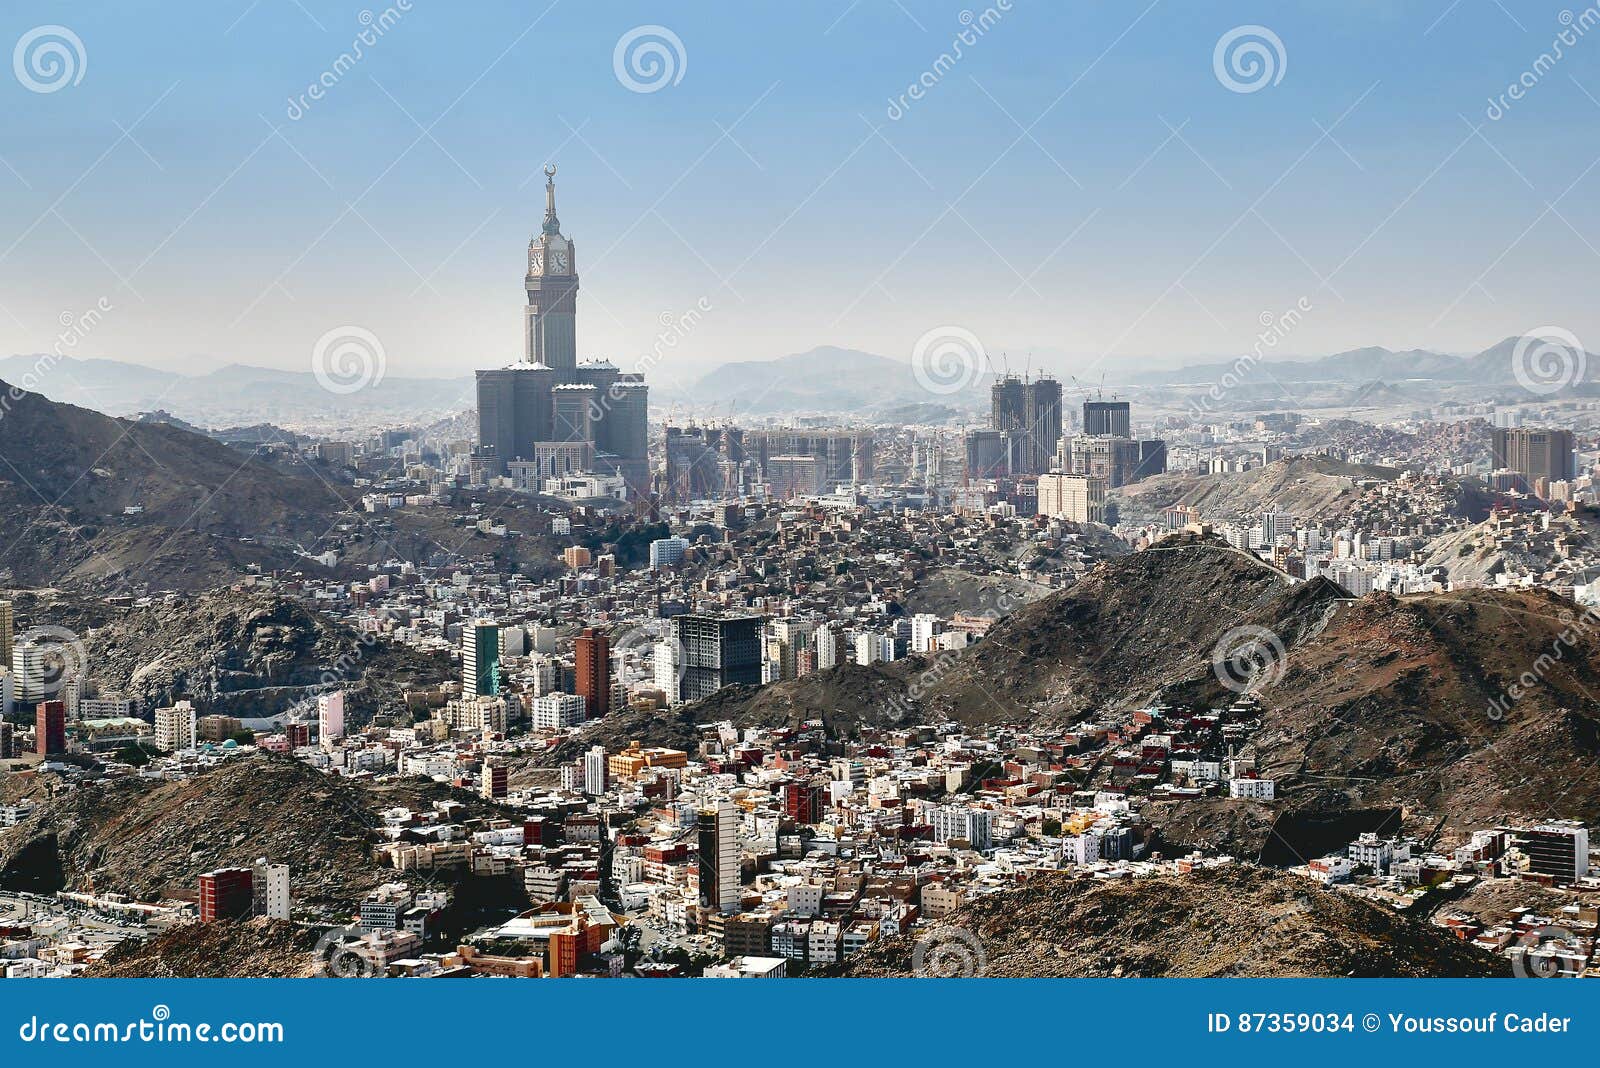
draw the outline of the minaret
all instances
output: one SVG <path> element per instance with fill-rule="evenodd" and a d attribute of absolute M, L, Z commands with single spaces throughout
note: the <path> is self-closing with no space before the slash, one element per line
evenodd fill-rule
<path fill-rule="evenodd" d="M 530 241 L 526 279 L 527 307 L 525 313 L 525 358 L 532 363 L 542 363 L 555 370 L 557 383 L 564 384 L 576 381 L 575 300 L 579 282 L 575 265 L 575 246 L 561 231 L 555 205 L 554 180 L 556 169 L 553 164 L 545 167 L 547 200 L 541 231 Z"/>

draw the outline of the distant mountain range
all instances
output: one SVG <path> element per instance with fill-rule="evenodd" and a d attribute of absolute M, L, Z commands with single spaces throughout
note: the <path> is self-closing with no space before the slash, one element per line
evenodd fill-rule
<path fill-rule="evenodd" d="M 344 395 L 322 388 L 311 371 L 288 371 L 234 364 L 201 374 L 183 374 L 107 359 L 61 359 L 35 375 L 40 355 L 0 357 L 0 380 L 25 383 L 46 398 L 121 416 L 161 410 L 197 426 L 222 427 L 270 423 L 303 428 L 320 424 L 432 423 L 474 408 L 474 377 L 416 378 L 386 376 L 377 384 Z M 652 405 L 671 412 L 686 408 L 694 414 L 839 414 L 890 421 L 937 423 L 985 408 L 995 373 L 988 368 L 954 368 L 952 390 L 926 386 L 910 362 L 855 349 L 821 346 L 774 359 L 728 362 L 688 383 L 650 375 Z M 1429 402 L 1435 390 L 1459 387 L 1521 387 L 1517 370 L 1519 337 L 1510 337 L 1474 355 L 1462 356 L 1422 349 L 1396 350 L 1372 346 L 1307 360 L 1263 359 L 1251 365 L 1236 359 L 1123 376 L 1120 381 L 1132 386 L 1205 387 L 1230 379 L 1241 379 L 1240 396 L 1286 384 L 1327 387 L 1314 398 L 1295 390 L 1307 403 L 1370 407 Z M 1541 390 L 1545 394 L 1586 390 L 1600 385 L 1600 356 L 1584 353 L 1582 374 L 1534 364 L 1530 374 L 1537 383 L 1559 378 L 1560 390 Z"/>
<path fill-rule="evenodd" d="M 449 379 L 385 377 L 378 383 L 344 395 L 322 389 L 312 371 L 287 371 L 233 364 L 202 374 L 187 375 L 109 359 L 51 359 L 42 373 L 36 371 L 41 355 L 15 355 L 0 359 L 0 379 L 13 383 L 28 382 L 30 389 L 54 401 L 76 405 L 119 417 L 161 409 L 189 422 L 214 426 L 274 422 L 303 424 L 307 421 L 357 415 L 367 420 L 430 421 L 475 405 L 474 379 L 470 375 Z"/>
<path fill-rule="evenodd" d="M 1373 346 L 1351 350 L 1309 360 L 1262 359 L 1254 364 L 1255 373 L 1283 382 L 1335 384 L 1368 388 L 1374 383 L 1387 383 L 1386 389 L 1393 390 L 1392 382 L 1422 381 L 1440 385 L 1517 385 L 1517 348 L 1522 338 L 1510 337 L 1472 356 L 1459 356 L 1424 349 L 1396 350 Z M 1128 380 L 1131 384 L 1154 385 L 1210 384 L 1229 374 L 1239 374 L 1238 359 L 1137 374 Z M 1571 376 L 1565 388 L 1600 382 L 1600 357 L 1584 352 L 1582 377 Z M 1537 381 L 1549 381 L 1554 375 L 1535 364 L 1530 369 Z M 1526 355 L 1522 361 L 1527 368 L 1529 359 Z"/>
<path fill-rule="evenodd" d="M 380 383 L 344 395 L 323 390 L 311 371 L 287 371 L 234 364 L 202 374 L 182 374 L 109 359 L 59 359 L 43 374 L 34 373 L 40 355 L 15 355 L 0 359 L 0 379 L 11 382 L 31 381 L 30 389 L 50 399 L 124 417 L 158 410 L 196 426 L 222 427 L 271 423 L 300 426 L 342 418 L 369 424 L 390 421 L 430 424 L 475 407 L 475 377 L 437 378 L 384 377 Z M 922 387 L 908 362 L 859 351 L 826 346 L 768 361 L 744 361 L 722 365 L 691 383 L 675 384 L 659 376 L 648 376 L 655 406 L 752 413 L 805 412 L 868 414 L 911 422 L 940 422 L 973 405 L 986 404 L 991 374 L 979 373 L 954 393 L 934 393 Z"/>
<path fill-rule="evenodd" d="M 825 346 L 767 361 L 744 361 L 725 364 L 697 380 L 687 395 L 661 394 L 663 404 L 674 400 L 723 412 L 766 414 L 780 412 L 882 414 L 894 409 L 908 409 L 922 419 L 938 412 L 987 404 L 987 389 L 994 376 L 980 368 L 966 377 L 955 375 L 960 388 L 948 393 L 935 393 L 921 385 L 910 363 L 858 350 Z"/>

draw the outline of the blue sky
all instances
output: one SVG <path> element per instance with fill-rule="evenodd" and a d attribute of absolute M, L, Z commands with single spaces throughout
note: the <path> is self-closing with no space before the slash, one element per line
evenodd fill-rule
<path fill-rule="evenodd" d="M 48 350 L 60 319 L 108 299 L 113 309 L 76 351 L 177 369 L 240 362 L 302 370 L 319 335 L 355 324 L 383 339 L 391 375 L 457 374 L 518 356 L 525 247 L 542 214 L 542 164 L 557 161 L 559 212 L 582 272 L 579 351 L 631 364 L 652 347 L 662 319 L 706 302 L 711 309 L 670 357 L 678 374 L 835 343 L 905 358 L 925 331 L 956 324 L 1012 362 L 1109 373 L 1251 348 L 1262 316 L 1307 301 L 1312 309 L 1281 348 L 1314 355 L 1367 344 L 1472 351 L 1540 325 L 1558 325 L 1599 347 L 1600 25 L 1581 38 L 1495 119 L 1488 105 L 1550 49 L 1563 5 L 1535 0 L 1314 3 L 1012 2 L 952 65 L 929 77 L 976 4 L 834 0 L 799 3 L 438 2 L 418 0 L 298 118 L 289 105 L 350 49 L 366 5 L 286 0 L 137 3 L 20 2 L 0 10 L 0 42 L 8 51 L 36 26 L 65 25 L 82 42 L 81 80 L 41 94 L 0 68 L 0 353 Z M 1245 25 L 1267 26 L 1281 43 L 1279 77 L 1253 92 L 1230 92 L 1212 65 L 1218 39 Z M 613 70 L 618 39 L 650 24 L 671 29 L 678 77 L 652 92 L 631 92 Z M 932 82 L 921 99 L 890 107 L 918 79 Z"/>

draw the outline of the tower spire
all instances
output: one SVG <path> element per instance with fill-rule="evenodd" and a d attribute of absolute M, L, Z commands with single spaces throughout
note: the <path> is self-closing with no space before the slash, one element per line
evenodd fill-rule
<path fill-rule="evenodd" d="M 547 179 L 546 187 L 547 195 L 547 200 L 542 230 L 544 234 L 555 235 L 560 234 L 560 226 L 555 207 L 554 178 L 556 167 L 553 163 L 545 166 L 543 171 Z"/>

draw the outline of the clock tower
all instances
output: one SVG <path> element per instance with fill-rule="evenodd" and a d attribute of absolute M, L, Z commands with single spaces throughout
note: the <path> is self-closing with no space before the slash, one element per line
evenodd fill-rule
<path fill-rule="evenodd" d="M 555 206 L 554 187 L 554 164 L 545 166 L 547 201 L 541 232 L 530 241 L 526 280 L 527 306 L 525 312 L 525 357 L 528 362 L 545 365 L 555 370 L 558 383 L 564 384 L 576 381 L 575 299 L 579 283 L 575 265 L 575 250 L 572 242 L 561 233 Z"/>

